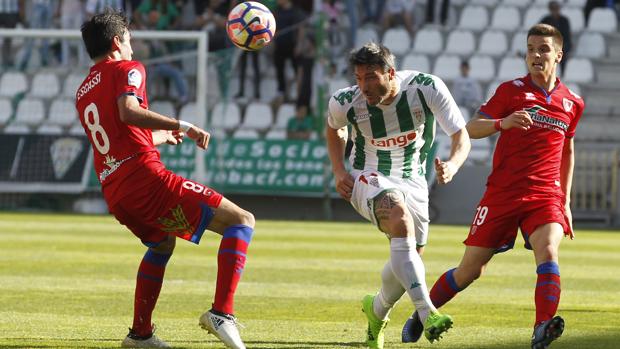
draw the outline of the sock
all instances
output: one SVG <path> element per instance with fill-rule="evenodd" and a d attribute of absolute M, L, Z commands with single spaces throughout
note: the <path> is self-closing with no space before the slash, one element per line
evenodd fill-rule
<path fill-rule="evenodd" d="M 398 301 L 405 292 L 405 290 L 393 273 L 390 260 L 388 260 L 383 269 L 381 274 L 382 280 L 381 288 L 378 294 L 374 299 L 373 306 L 373 310 L 376 316 L 381 320 L 386 320 L 396 302 Z"/>
<path fill-rule="evenodd" d="M 456 282 L 453 276 L 453 273 L 456 268 L 449 270 L 442 275 L 440 277 L 435 283 L 430 292 L 430 297 L 434 305 L 439 308 L 449 301 L 459 292 L 463 290 L 457 286 Z"/>
<path fill-rule="evenodd" d="M 393 273 L 407 293 L 412 301 L 423 323 L 425 322 L 430 311 L 437 311 L 430 299 L 425 280 L 425 269 L 422 261 L 416 250 L 415 238 L 392 238 L 390 242 L 391 251 L 391 255 L 390 259 Z"/>
<path fill-rule="evenodd" d="M 551 261 L 543 263 L 538 266 L 536 271 L 538 275 L 535 293 L 536 319 L 535 325 L 537 325 L 552 318 L 555 314 L 557 310 L 560 298 L 561 288 L 559 267 L 557 263 Z"/>
<path fill-rule="evenodd" d="M 134 303 L 134 317 L 132 329 L 134 333 L 139 336 L 149 336 L 152 332 L 152 325 L 151 321 L 152 313 L 156 304 L 162 285 L 166 265 L 172 254 L 158 254 L 149 249 L 144 256 L 138 270 L 136 285 Z"/>
<path fill-rule="evenodd" d="M 234 225 L 225 229 L 220 245 L 218 255 L 218 270 L 215 297 L 213 305 L 213 309 L 223 313 L 230 314 L 234 314 L 234 295 L 245 265 L 247 249 L 253 234 L 253 228 L 245 225 Z"/>

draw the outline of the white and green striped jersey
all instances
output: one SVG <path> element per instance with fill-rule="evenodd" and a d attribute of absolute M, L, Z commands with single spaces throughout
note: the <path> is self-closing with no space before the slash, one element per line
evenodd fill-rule
<path fill-rule="evenodd" d="M 435 136 L 435 121 L 437 121 L 445 133 L 450 136 L 464 127 L 466 123 L 459 109 L 444 82 L 438 77 L 416 71 L 397 71 L 396 76 L 400 89 L 394 101 L 389 105 L 369 105 L 357 85 L 336 91 L 330 99 L 328 113 L 328 125 L 336 129 L 352 124 L 351 135 L 354 145 L 350 158 L 352 168 L 358 170 L 373 169 L 386 175 L 401 178 L 411 178 L 415 175 L 425 176 L 425 164 Z"/>

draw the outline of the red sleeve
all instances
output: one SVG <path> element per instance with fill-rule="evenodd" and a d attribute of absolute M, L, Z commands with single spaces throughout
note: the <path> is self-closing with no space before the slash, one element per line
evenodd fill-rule
<path fill-rule="evenodd" d="M 509 83 L 504 82 L 496 90 L 493 96 L 486 102 L 481 106 L 479 110 L 480 114 L 490 119 L 499 119 L 504 117 L 507 113 L 510 102 L 509 94 Z"/>
<path fill-rule="evenodd" d="M 572 138 L 574 137 L 576 128 L 579 121 L 583 113 L 584 107 L 585 109 L 585 104 L 583 100 L 579 98 L 576 102 L 575 108 L 574 115 L 567 130 L 566 135 L 567 138 Z"/>
<path fill-rule="evenodd" d="M 144 66 L 140 62 L 134 61 L 124 61 L 119 64 L 116 70 L 117 76 L 115 90 L 117 98 L 123 95 L 134 95 L 143 103 L 146 99 L 145 87 L 146 85 L 146 74 Z"/>

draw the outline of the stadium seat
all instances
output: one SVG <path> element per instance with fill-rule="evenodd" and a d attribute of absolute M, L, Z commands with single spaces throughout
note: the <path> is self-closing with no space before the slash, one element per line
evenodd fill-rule
<path fill-rule="evenodd" d="M 508 44 L 506 36 L 503 31 L 495 30 L 488 30 L 483 32 L 481 37 L 479 41 L 479 45 L 477 53 L 496 57 L 502 55 L 508 51 Z"/>
<path fill-rule="evenodd" d="M 491 29 L 497 29 L 507 31 L 515 31 L 520 27 L 521 21 L 520 13 L 518 8 L 510 6 L 502 6 L 495 9 L 492 16 L 491 25 Z"/>
<path fill-rule="evenodd" d="M 587 30 L 607 33 L 611 33 L 616 32 L 617 28 L 617 17 L 615 11 L 609 8 L 594 8 L 590 14 Z"/>
<path fill-rule="evenodd" d="M 25 74 L 20 72 L 7 72 L 1 75 L 0 82 L 0 97 L 7 97 L 12 98 L 18 94 L 26 92 L 28 89 L 28 82 Z"/>
<path fill-rule="evenodd" d="M 176 113 L 175 108 L 172 102 L 168 101 L 158 100 L 159 101 L 154 101 L 149 105 L 149 109 L 163 115 L 171 117 L 175 117 Z"/>
<path fill-rule="evenodd" d="M 193 103 L 188 103 L 184 105 L 181 109 L 179 113 L 179 119 L 196 124 L 197 122 L 198 115 L 197 114 L 197 108 L 196 104 L 192 102 Z"/>
<path fill-rule="evenodd" d="M 448 54 L 454 54 L 462 56 L 469 56 L 474 52 L 476 44 L 474 36 L 471 31 L 460 30 L 456 30 L 451 32 L 448 36 L 446 46 L 444 52 Z"/>
<path fill-rule="evenodd" d="M 76 92 L 85 78 L 86 74 L 82 74 L 72 73 L 67 76 L 64 82 L 63 87 L 62 96 L 64 97 L 75 98 Z"/>
<path fill-rule="evenodd" d="M 584 7 L 587 1 L 588 0 L 566 0 L 565 6 L 572 6 L 582 8 Z"/>
<path fill-rule="evenodd" d="M 516 57 L 507 57 L 501 60 L 499 67 L 497 78 L 504 81 L 514 79 L 518 77 L 521 77 L 527 74 L 527 69 L 526 64 L 524 59 Z"/>
<path fill-rule="evenodd" d="M 246 108 L 243 122 L 241 126 L 242 129 L 266 129 L 270 127 L 273 123 L 273 116 L 271 107 L 267 104 L 264 103 L 252 102 Z"/>
<path fill-rule="evenodd" d="M 592 64 L 590 60 L 586 58 L 573 58 L 568 61 L 566 67 L 566 71 L 563 75 L 563 80 L 568 83 L 568 82 L 581 83 L 588 83 L 593 82 L 594 78 L 594 72 Z"/>
<path fill-rule="evenodd" d="M 279 129 L 286 129 L 289 119 L 294 116 L 296 112 L 294 104 L 287 103 L 281 105 L 278 110 L 276 114 L 276 121 L 272 128 Z"/>
<path fill-rule="evenodd" d="M 533 0 L 531 4 L 531 6 L 539 6 L 544 7 L 548 6 L 548 4 L 550 0 Z M 561 5 L 564 1 L 565 0 L 560 0 L 559 2 Z"/>
<path fill-rule="evenodd" d="M 37 135 L 38 134 L 47 135 L 58 135 L 63 133 L 63 131 L 61 127 L 57 125 L 53 125 L 45 123 L 41 124 L 36 130 Z"/>
<path fill-rule="evenodd" d="M 60 83 L 57 74 L 49 72 L 42 72 L 34 75 L 32 82 L 32 87 L 28 95 L 32 97 L 39 98 L 50 98 L 54 97 L 60 93 Z"/>
<path fill-rule="evenodd" d="M 562 14 L 567 17 L 570 23 L 571 33 L 581 33 L 584 29 L 584 16 L 583 9 L 578 7 L 563 7 L 561 11 Z"/>
<path fill-rule="evenodd" d="M 502 4 L 501 2 L 500 6 L 512 6 L 517 7 L 521 9 L 528 7 L 531 3 L 531 0 L 502 0 Z"/>
<path fill-rule="evenodd" d="M 74 125 L 69 129 L 69 133 L 70 135 L 81 136 L 85 135 L 85 131 L 81 123 L 78 123 Z"/>
<path fill-rule="evenodd" d="M 545 7 L 539 6 L 535 6 L 533 7 L 529 7 L 525 13 L 522 27 L 527 30 L 534 25 L 540 22 L 543 17 L 549 14 L 549 10 Z"/>
<path fill-rule="evenodd" d="M 606 47 L 605 40 L 602 34 L 597 32 L 583 32 L 580 36 L 578 41 L 575 55 L 576 57 L 595 58 L 600 58 L 606 56 Z"/>
<path fill-rule="evenodd" d="M 271 129 L 266 133 L 265 138 L 265 139 L 274 140 L 282 140 L 287 138 L 286 130 L 282 129 Z"/>
<path fill-rule="evenodd" d="M 441 33 L 438 29 L 430 28 L 425 28 L 417 32 L 414 42 L 413 53 L 432 54 L 430 55 L 438 54 L 443 48 L 443 38 Z"/>
<path fill-rule="evenodd" d="M 10 119 L 11 119 L 13 111 L 12 105 L 10 100 L 6 98 L 0 98 L 0 127 L 1 127 L 7 124 Z"/>
<path fill-rule="evenodd" d="M 434 67 L 433 74 L 441 78 L 441 79 L 451 81 L 460 76 L 460 66 L 461 60 L 458 56 L 452 55 L 440 55 L 437 59 Z"/>
<path fill-rule="evenodd" d="M 489 7 L 496 7 L 499 2 L 499 0 L 470 0 L 470 4 L 473 5 L 477 5 Z"/>
<path fill-rule="evenodd" d="M 494 95 L 497 88 L 503 81 L 501 80 L 495 80 L 488 84 L 485 97 L 487 99 L 491 98 Z"/>
<path fill-rule="evenodd" d="M 525 54 L 527 51 L 527 32 L 523 31 L 518 31 L 520 32 L 515 33 L 512 38 L 510 52 L 514 54 L 517 54 L 525 56 Z"/>
<path fill-rule="evenodd" d="M 247 129 L 239 128 L 241 129 L 236 129 L 233 133 L 232 137 L 236 139 L 258 139 L 259 135 L 257 131 L 253 129 Z"/>
<path fill-rule="evenodd" d="M 63 128 L 71 126 L 75 124 L 80 124 L 79 117 L 77 111 L 73 102 L 71 99 L 56 99 L 51 103 L 46 123 L 48 124 L 57 125 Z"/>
<path fill-rule="evenodd" d="M 379 36 L 377 32 L 373 27 L 368 27 L 365 26 L 358 28 L 356 34 L 355 47 L 358 48 L 362 46 L 368 42 L 379 42 Z"/>
<path fill-rule="evenodd" d="M 430 72 L 430 64 L 429 60 L 427 56 L 422 54 L 409 54 L 404 57 L 402 64 L 401 63 L 400 69 L 407 70 L 414 70 L 422 72 Z"/>
<path fill-rule="evenodd" d="M 8 133 L 29 133 L 31 129 L 39 126 L 45 118 L 45 114 L 43 102 L 39 99 L 29 98 L 24 98 L 18 104 L 15 117 L 5 130 Z"/>
<path fill-rule="evenodd" d="M 224 102 L 218 102 L 214 107 L 211 114 L 211 128 L 222 128 L 226 130 L 230 130 L 239 127 L 241 120 L 241 116 L 238 105 L 234 103 Z"/>
<path fill-rule="evenodd" d="M 269 102 L 273 100 L 278 95 L 277 82 L 274 78 L 264 77 L 260 80 L 261 97 L 261 101 Z M 289 85 L 289 90 L 296 90 Z M 245 83 L 249 85 L 249 81 Z M 288 96 L 291 97 L 293 96 Z"/>
<path fill-rule="evenodd" d="M 411 47 L 411 38 L 409 33 L 403 28 L 390 28 L 384 33 L 382 41 L 383 45 L 390 47 L 393 54 L 400 56 L 408 53 Z"/>
<path fill-rule="evenodd" d="M 470 71 L 470 77 L 478 80 L 482 82 L 487 82 L 494 78 L 496 73 L 494 60 L 490 56 L 482 55 L 474 55 L 469 59 Z"/>
<path fill-rule="evenodd" d="M 461 13 L 458 28 L 461 29 L 477 31 L 481 31 L 487 28 L 488 24 L 488 11 L 486 7 L 482 6 L 465 6 Z"/>

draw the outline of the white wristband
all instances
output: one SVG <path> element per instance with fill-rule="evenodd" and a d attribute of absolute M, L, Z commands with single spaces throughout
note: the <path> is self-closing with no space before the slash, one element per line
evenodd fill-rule
<path fill-rule="evenodd" d="M 192 123 L 186 121 L 180 120 L 179 121 L 179 128 L 178 130 L 183 132 L 187 132 L 190 128 L 194 126 Z"/>

